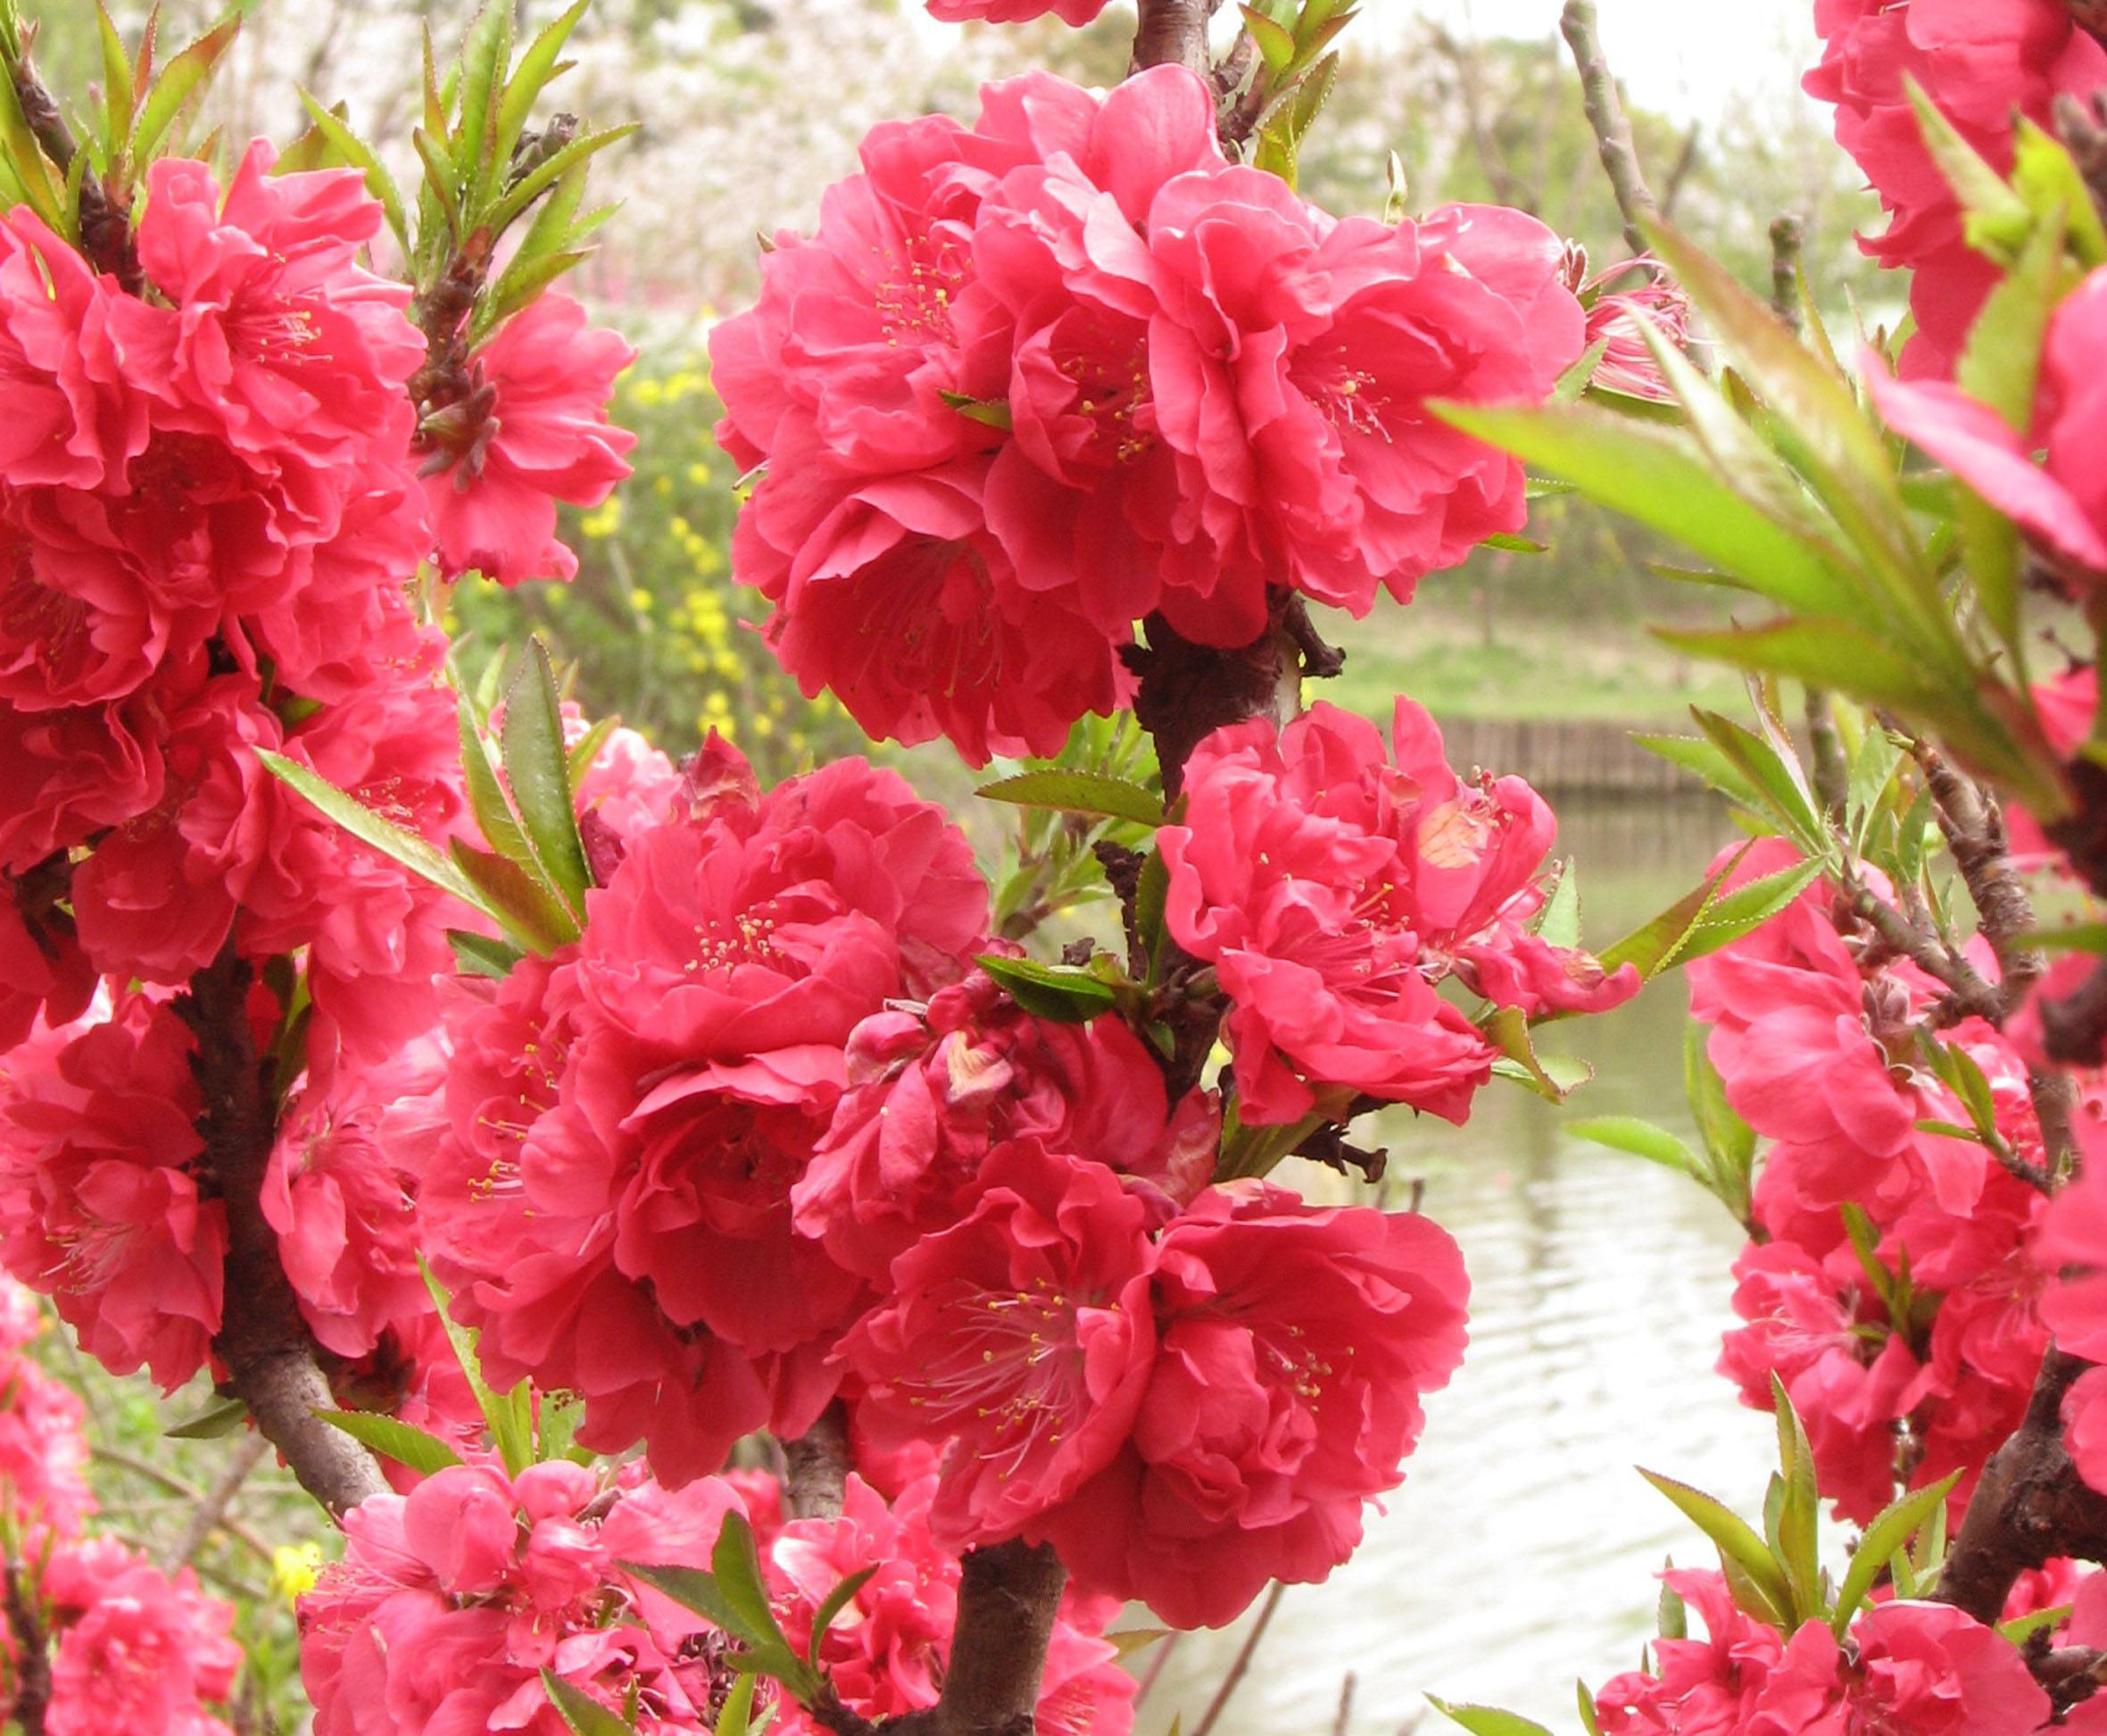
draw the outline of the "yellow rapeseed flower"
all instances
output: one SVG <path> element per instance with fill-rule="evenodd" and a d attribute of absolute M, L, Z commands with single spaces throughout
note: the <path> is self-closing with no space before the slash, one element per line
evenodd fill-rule
<path fill-rule="evenodd" d="M 316 1582 L 322 1562 L 322 1553 L 318 1544 L 310 1541 L 295 1545 L 280 1545 L 273 1550 L 270 1585 L 272 1594 L 289 1603 L 312 1589 Z"/>

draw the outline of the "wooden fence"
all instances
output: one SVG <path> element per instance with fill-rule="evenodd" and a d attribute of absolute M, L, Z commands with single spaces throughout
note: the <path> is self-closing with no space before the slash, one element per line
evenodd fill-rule
<path fill-rule="evenodd" d="M 1470 718 L 1440 720 L 1450 764 L 1467 776 L 1473 768 L 1523 776 L 1543 793 L 1582 793 L 1641 796 L 1680 796 L 1699 794 L 1704 787 L 1693 775 L 1638 746 L 1631 738 L 1634 733 L 1690 734 L 1691 727 L 1669 725 L 1638 726 L 1601 721 L 1567 721 Z"/>

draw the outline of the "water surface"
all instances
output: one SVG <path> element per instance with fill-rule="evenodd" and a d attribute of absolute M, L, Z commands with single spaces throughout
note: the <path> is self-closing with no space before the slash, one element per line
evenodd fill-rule
<path fill-rule="evenodd" d="M 1723 1209 L 1686 1179 L 1564 1135 L 1561 1118 L 1603 1113 L 1639 1113 L 1688 1134 L 1680 1068 L 1685 990 L 1670 977 L 1612 1017 L 1561 1027 L 1563 1046 L 1592 1060 L 1598 1076 L 1564 1111 L 1496 1082 L 1465 1129 L 1400 1115 L 1382 1129 L 1398 1174 L 1426 1175 L 1424 1209 L 1459 1238 L 1473 1281 L 1472 1345 L 1456 1381 L 1430 1400 L 1424 1441 L 1357 1557 L 1323 1587 L 1290 1588 L 1215 1736 L 1326 1736 L 1336 1728 L 1342 1676 L 1356 1676 L 1351 1733 L 1394 1736 L 1423 1713 L 1423 1736 L 1454 1726 L 1425 1708 L 1424 1695 L 1498 1704 L 1575 1732 L 1574 1678 L 1597 1682 L 1633 1665 L 1654 1624 L 1655 1573 L 1670 1552 L 1692 1566 L 1708 1559 L 1704 1541 L 1631 1468 L 1639 1463 L 1697 1484 L 1753 1514 L 1775 1450 L 1769 1417 L 1744 1409 L 1712 1367 L 1730 1314 L 1728 1267 L 1741 1241 Z M 1717 810 L 1566 802 L 1560 848 L 1580 862 L 1588 940 L 1604 944 L 1688 890 L 1730 829 Z M 1168 1657 L 1137 1726 L 1155 1736 L 1181 1711 L 1190 1732 L 1243 1639 L 1243 1625 L 1182 1638 Z"/>

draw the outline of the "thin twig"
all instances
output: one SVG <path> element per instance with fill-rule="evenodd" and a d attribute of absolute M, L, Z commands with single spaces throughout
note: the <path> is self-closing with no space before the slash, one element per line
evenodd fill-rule
<path fill-rule="evenodd" d="M 1949 990 L 1954 1020 L 1977 1016 L 1996 1023 L 2003 1016 L 2004 1001 L 1998 986 L 1989 982 L 1965 959 L 1908 920 L 1899 910 L 1877 895 L 1847 867 L 1840 876 L 1851 913 L 1869 925 L 1889 949 L 1914 963 Z"/>
<path fill-rule="evenodd" d="M 1332 1729 L 1332 1736 L 1348 1736 L 1357 1680 L 1356 1673 L 1348 1670 L 1342 1678 L 1339 1705 Z"/>
<path fill-rule="evenodd" d="M 1282 1598 L 1286 1586 L 1277 1581 L 1273 1586 L 1229 1669 L 1191 1736 L 1209 1736 L 1243 1678 Z"/>
<path fill-rule="evenodd" d="M 206 1499 L 206 1491 L 119 1449 L 98 1445 L 89 1446 L 90 1458 L 151 1483 L 192 1507 Z M 267 1566 L 275 1563 L 275 1549 L 254 1532 L 229 1516 L 223 1516 L 220 1528 Z"/>
<path fill-rule="evenodd" d="M 1165 1669 L 1172 1655 L 1183 1635 L 1182 1631 L 1174 1630 L 1168 1633 L 1156 1649 L 1156 1654 L 1140 1681 L 1132 1705 L 1138 1709 L 1148 1698 Z"/>
<path fill-rule="evenodd" d="M 1630 125 L 1600 41 L 1598 18 L 1594 0 L 1567 0 L 1560 27 L 1572 52 L 1580 82 L 1585 113 L 1597 143 L 1598 154 L 1622 217 L 1625 239 L 1634 255 L 1648 251 L 1643 224 L 1659 214 L 1657 204 L 1647 184 L 1638 160 Z"/>
<path fill-rule="evenodd" d="M 250 1434 L 239 1441 L 210 1490 L 195 1504 L 182 1536 L 169 1555 L 170 1569 L 192 1564 L 213 1531 L 221 1528 L 234 1498 L 270 1449 L 270 1443 L 260 1434 Z"/>

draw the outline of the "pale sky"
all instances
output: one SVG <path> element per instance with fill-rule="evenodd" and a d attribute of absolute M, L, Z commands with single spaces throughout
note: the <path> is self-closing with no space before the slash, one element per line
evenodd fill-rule
<path fill-rule="evenodd" d="M 1635 103 L 1687 120 L 1716 115 L 1730 103 L 1789 93 L 1800 73 L 1819 56 L 1813 25 L 1813 0 L 1597 0 L 1605 52 Z M 1437 16 L 1458 32 L 1486 36 L 1550 37 L 1556 29 L 1562 0 L 1365 0 L 1360 29 L 1399 28 L 1416 16 Z"/>

